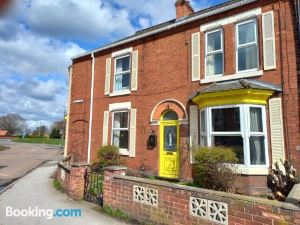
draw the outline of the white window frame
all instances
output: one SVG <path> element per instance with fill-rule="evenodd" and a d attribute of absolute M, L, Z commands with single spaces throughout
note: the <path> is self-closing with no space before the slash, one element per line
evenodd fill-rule
<path fill-rule="evenodd" d="M 205 109 L 200 110 L 199 114 L 200 120 L 200 142 L 199 142 L 201 147 L 202 147 L 206 146 L 204 142 L 203 144 L 202 138 L 206 139 L 206 143 L 208 146 L 208 137 L 207 132 L 208 134 L 207 128 L 208 130 L 207 123 L 207 110 L 208 112 L 207 108 Z M 202 118 L 201 114 L 204 113 L 204 120 L 203 122 Z M 202 124 L 204 124 L 204 132 L 202 129 Z"/>
<path fill-rule="evenodd" d="M 258 32 L 257 19 L 256 18 L 252 18 L 254 19 L 247 20 L 236 24 L 236 73 L 242 73 L 254 71 L 258 71 L 259 69 L 259 51 L 258 36 Z M 239 66 L 238 68 L 239 62 L 238 51 L 240 48 L 244 48 L 249 47 L 251 46 L 256 46 L 257 50 L 257 68 L 255 68 L 247 70 L 239 70 Z M 254 22 L 255 29 L 255 41 L 253 42 L 240 45 L 239 44 L 239 26 L 249 23 L 251 23 Z"/>
<path fill-rule="evenodd" d="M 269 167 L 269 159 L 267 130 L 266 119 L 266 111 L 265 106 L 260 105 L 244 104 L 238 104 L 234 105 L 215 106 L 204 108 L 199 112 L 205 111 L 206 115 L 206 121 L 205 119 L 206 129 L 206 133 L 202 134 L 207 137 L 207 146 L 212 146 L 212 140 L 213 136 L 240 136 L 243 138 L 244 154 L 244 164 L 238 164 L 238 169 L 242 171 L 247 168 L 255 169 L 259 169 L 263 168 L 267 170 Z M 213 132 L 212 127 L 212 109 L 224 109 L 226 108 L 239 108 L 240 112 L 240 131 L 232 132 Z M 250 145 L 249 140 L 251 136 L 259 136 L 264 136 L 265 153 L 266 161 L 266 165 L 251 165 L 250 158 Z M 257 108 L 261 108 L 262 112 L 262 118 L 263 132 L 250 132 L 250 107 Z M 203 146 L 202 140 L 200 137 L 200 145 Z M 201 113 L 200 116 L 200 123 L 202 124 L 201 117 Z M 201 135 L 201 124 L 200 125 L 200 136 Z"/>
<path fill-rule="evenodd" d="M 111 145 L 113 145 L 113 132 L 116 131 L 122 131 L 127 130 L 128 132 L 128 149 L 120 148 L 119 149 L 119 153 L 122 155 L 124 155 L 128 156 L 129 154 L 129 148 L 130 132 L 129 126 L 130 122 L 130 111 L 128 110 L 117 110 L 112 112 L 112 123 L 111 127 L 112 125 L 111 134 Z M 115 113 L 122 113 L 125 112 L 128 114 L 127 128 L 114 128 L 114 119 Z"/>
<path fill-rule="evenodd" d="M 125 93 L 123 94 L 128 94 L 129 91 L 130 93 L 131 86 L 130 88 L 131 81 L 131 54 L 128 54 L 120 56 L 114 58 L 114 78 L 113 93 L 116 94 L 120 94 Z M 129 81 L 129 85 L 128 89 L 126 89 L 118 91 L 116 89 L 116 75 L 118 75 L 122 74 L 123 77 L 123 73 L 124 74 L 128 73 L 130 74 L 129 77 L 130 75 Z M 117 69 L 116 71 L 117 65 L 117 61 L 118 59 L 127 58 L 125 57 L 129 57 L 129 70 L 125 71 L 123 71 L 120 73 L 116 73 Z"/>
<path fill-rule="evenodd" d="M 205 78 L 220 77 L 224 75 L 224 37 L 223 30 L 222 28 L 218 28 L 220 29 L 213 30 L 205 33 Z M 223 62 L 222 60 L 223 69 L 222 67 L 223 73 L 220 74 L 210 75 L 207 74 L 207 57 L 213 55 L 217 54 L 221 53 L 222 53 L 223 57 L 222 56 Z M 208 42 L 208 34 L 217 33 L 215 32 L 220 32 L 221 40 L 221 49 L 219 50 L 211 51 L 213 52 L 208 52 L 207 44 Z"/>

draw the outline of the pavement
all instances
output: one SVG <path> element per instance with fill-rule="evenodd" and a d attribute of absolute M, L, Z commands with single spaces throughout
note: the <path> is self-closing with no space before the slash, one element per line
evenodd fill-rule
<path fill-rule="evenodd" d="M 57 161 L 50 161 L 32 171 L 25 176 L 18 180 L 9 188 L 0 195 L 0 225 L 49 225 L 59 225 L 63 224 L 74 225 L 82 225 L 86 224 L 91 225 L 124 225 L 128 224 L 107 216 L 100 212 L 100 207 L 84 201 L 75 201 L 69 198 L 64 194 L 56 190 L 53 186 L 51 177 L 54 173 L 57 166 Z M 81 217 L 54 217 L 47 220 L 47 216 L 37 217 L 27 217 L 17 216 L 7 217 L 6 214 L 6 207 L 12 207 L 13 211 L 20 209 L 28 209 L 30 206 L 32 209 L 45 210 L 53 209 L 53 212 L 58 209 L 81 209 Z"/>
<path fill-rule="evenodd" d="M 0 139 L 0 144 L 10 147 L 8 149 L 0 152 L 0 194 L 1 190 L 5 186 L 23 176 L 30 171 L 43 163 L 43 162 L 57 158 L 62 157 L 63 150 L 60 146 L 36 144 L 20 143 L 13 142 L 8 139 Z"/>

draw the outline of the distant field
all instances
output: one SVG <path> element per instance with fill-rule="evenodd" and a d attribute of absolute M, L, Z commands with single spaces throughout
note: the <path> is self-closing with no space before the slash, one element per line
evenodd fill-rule
<path fill-rule="evenodd" d="M 0 146 L 0 151 L 2 151 L 8 149 L 8 147 L 1 145 Z"/>
<path fill-rule="evenodd" d="M 15 138 L 16 139 L 12 139 L 12 141 L 17 142 L 29 143 L 40 144 L 45 144 L 56 145 L 60 145 L 61 143 L 61 139 L 44 138 Z"/>

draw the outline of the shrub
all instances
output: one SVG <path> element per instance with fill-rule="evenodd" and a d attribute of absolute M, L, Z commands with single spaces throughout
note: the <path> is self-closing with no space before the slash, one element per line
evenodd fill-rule
<path fill-rule="evenodd" d="M 103 169 L 104 167 L 111 166 L 117 166 L 124 165 L 124 163 L 122 159 L 121 160 L 121 156 L 119 153 L 119 148 L 112 145 L 105 145 L 107 146 L 103 146 L 98 150 L 97 154 L 98 158 L 98 162 L 97 164 L 98 169 Z"/>
<path fill-rule="evenodd" d="M 229 148 L 221 147 L 203 147 L 196 150 L 194 155 L 195 159 L 195 162 L 193 166 L 194 171 L 195 175 L 194 179 L 195 183 L 200 184 L 202 187 L 219 191 L 230 191 L 234 184 L 236 177 L 235 165 L 238 161 L 233 149 Z"/>

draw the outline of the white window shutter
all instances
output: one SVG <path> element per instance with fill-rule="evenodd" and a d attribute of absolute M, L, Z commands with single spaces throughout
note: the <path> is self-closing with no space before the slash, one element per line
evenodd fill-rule
<path fill-rule="evenodd" d="M 282 108 L 282 103 L 281 98 L 273 98 L 269 100 L 269 104 L 270 124 L 271 137 L 272 157 L 272 164 L 276 163 L 274 162 L 279 162 L 279 165 L 281 165 L 280 160 L 285 160 L 285 154 L 284 137 L 284 133 L 283 129 L 284 129 L 283 125 Z"/>
<path fill-rule="evenodd" d="M 132 64 L 131 81 L 131 91 L 135 91 L 137 90 L 138 80 L 138 50 L 134 51 L 133 50 L 132 57 Z"/>
<path fill-rule="evenodd" d="M 198 32 L 191 35 L 191 39 L 192 61 L 192 81 L 196 81 L 200 80 L 200 32 Z"/>
<path fill-rule="evenodd" d="M 193 163 L 194 161 L 193 152 L 194 148 L 198 146 L 199 143 L 198 138 L 199 133 L 198 130 L 198 107 L 195 105 L 191 105 L 190 108 L 190 121 L 189 125 L 190 133 L 190 162 Z"/>
<path fill-rule="evenodd" d="M 111 68 L 111 58 L 107 58 L 106 61 L 106 66 L 105 81 L 105 95 L 109 95 L 110 91 L 110 84 Z"/>
<path fill-rule="evenodd" d="M 102 145 L 104 146 L 108 144 L 108 135 L 109 119 L 109 111 L 104 111 L 103 124 L 103 132 L 102 136 L 103 140 L 102 141 Z"/>
<path fill-rule="evenodd" d="M 270 12 L 263 13 L 262 16 L 262 24 L 263 42 L 263 46 L 264 66 L 264 70 L 271 70 L 276 68 L 276 55 L 275 40 L 274 21 L 274 15 L 273 11 L 268 11 Z"/>
<path fill-rule="evenodd" d="M 131 157 L 135 157 L 136 155 L 136 124 L 137 110 L 135 109 L 131 109 L 130 112 L 130 133 L 129 152 L 129 156 Z"/>

